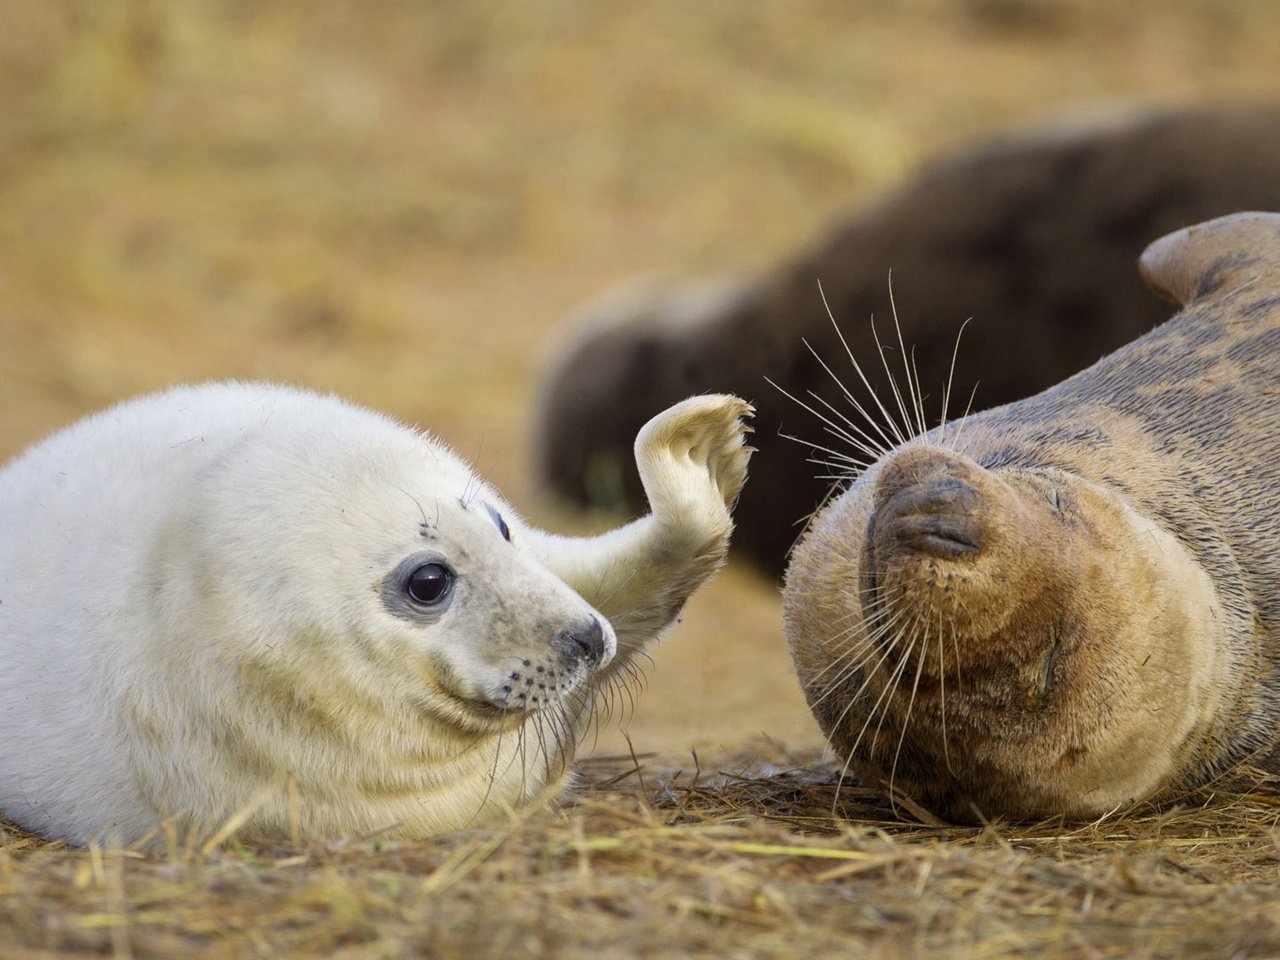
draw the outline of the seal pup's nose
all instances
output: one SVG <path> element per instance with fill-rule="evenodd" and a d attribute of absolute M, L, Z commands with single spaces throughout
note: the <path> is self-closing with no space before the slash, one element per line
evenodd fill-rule
<path fill-rule="evenodd" d="M 584 662 L 591 667 L 599 665 L 603 658 L 606 650 L 606 642 L 602 625 L 597 617 L 591 615 L 587 622 L 566 628 L 558 636 L 562 654 L 567 660 Z"/>

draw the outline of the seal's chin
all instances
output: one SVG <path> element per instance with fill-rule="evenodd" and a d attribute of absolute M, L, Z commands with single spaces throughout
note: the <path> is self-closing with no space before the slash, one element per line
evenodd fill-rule
<path fill-rule="evenodd" d="M 471 713 L 477 718 L 483 720 L 501 720 L 514 711 L 507 705 L 489 699 L 451 695 L 453 700 L 463 709 Z"/>

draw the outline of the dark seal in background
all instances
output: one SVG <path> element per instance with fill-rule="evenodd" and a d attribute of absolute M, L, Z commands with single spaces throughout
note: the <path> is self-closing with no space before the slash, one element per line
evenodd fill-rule
<path fill-rule="evenodd" d="M 631 439 L 651 414 L 692 393 L 731 392 L 753 400 L 758 410 L 752 476 L 738 504 L 735 550 L 772 574 L 780 573 L 801 526 L 833 485 L 785 433 L 822 443 L 822 424 L 764 381 L 767 377 L 798 398 L 814 390 L 841 408 L 839 390 L 801 340 L 807 340 L 848 384 L 857 380 L 818 295 L 820 282 L 842 333 L 881 396 L 888 396 L 869 320 L 896 350 L 889 360 L 901 375 L 890 304 L 889 273 L 903 336 L 913 356 L 933 424 L 937 421 L 957 333 L 967 318 L 948 415 L 962 415 L 975 384 L 974 411 L 1011 402 L 1054 384 L 1168 318 L 1172 310 L 1152 298 L 1131 266 L 1148 243 L 1178 228 L 1242 209 L 1280 209 L 1280 107 L 1270 104 L 1237 104 L 1164 111 L 1133 111 L 1099 120 L 1021 130 L 943 157 L 882 201 L 853 216 L 827 238 L 761 277 L 646 292 L 589 306 L 580 312 L 550 366 L 539 403 L 536 456 L 540 475 L 553 492 L 582 504 L 643 512 L 643 492 L 631 469 Z"/>

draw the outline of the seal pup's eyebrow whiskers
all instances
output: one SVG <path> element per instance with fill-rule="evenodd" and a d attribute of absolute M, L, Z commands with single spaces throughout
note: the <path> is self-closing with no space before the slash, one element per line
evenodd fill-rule
<path fill-rule="evenodd" d="M 465 485 L 462 493 L 459 497 L 459 502 L 464 510 L 470 509 L 472 503 L 481 491 L 483 486 L 482 482 L 476 473 L 468 471 Z"/>
<path fill-rule="evenodd" d="M 412 501 L 417 507 L 422 519 L 422 523 L 423 527 L 430 527 L 431 525 L 428 521 L 425 512 L 420 501 L 411 493 L 403 488 L 398 486 L 394 486 L 395 489 L 402 493 Z"/>

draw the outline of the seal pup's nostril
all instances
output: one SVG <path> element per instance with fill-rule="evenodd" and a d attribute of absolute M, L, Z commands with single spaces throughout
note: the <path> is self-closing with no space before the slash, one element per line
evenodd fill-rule
<path fill-rule="evenodd" d="M 591 615 L 586 623 L 573 626 L 561 631 L 558 637 L 563 657 L 570 661 L 582 661 L 593 667 L 599 664 L 604 656 L 606 645 L 603 627 L 598 618 Z"/>

